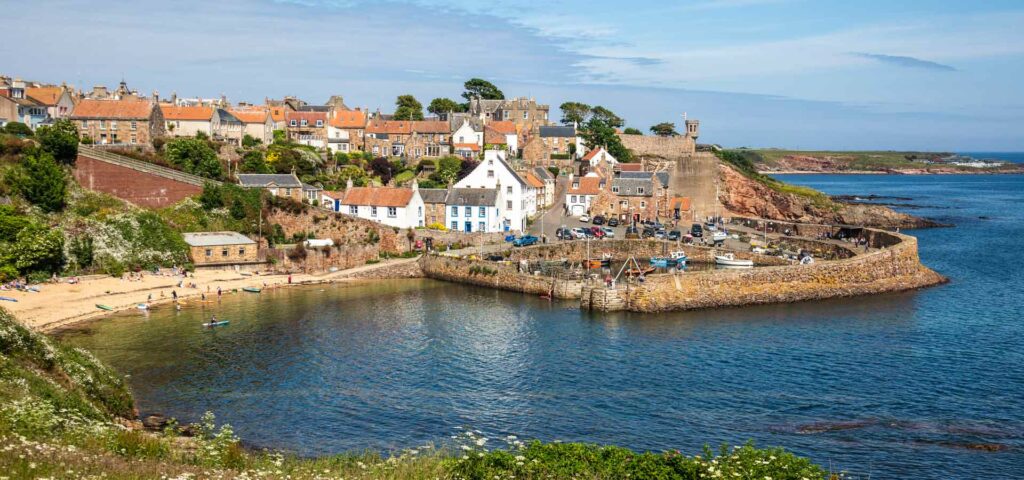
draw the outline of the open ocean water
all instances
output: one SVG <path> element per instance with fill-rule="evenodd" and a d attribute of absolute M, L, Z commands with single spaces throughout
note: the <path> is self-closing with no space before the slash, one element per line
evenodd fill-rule
<path fill-rule="evenodd" d="M 951 278 L 950 284 L 918 291 L 840 300 L 655 315 L 584 313 L 570 303 L 552 303 L 534 297 L 424 280 L 395 281 L 359 287 L 311 287 L 229 296 L 219 303 L 117 315 L 63 335 L 128 374 L 143 414 L 158 412 L 192 422 L 208 409 L 233 426 L 249 445 L 292 450 L 307 455 L 367 449 L 398 449 L 446 439 L 460 426 L 529 438 L 606 443 L 651 450 L 678 449 L 693 455 L 706 443 L 779 445 L 857 478 L 998 479 L 1024 477 L 1024 247 L 1024 176 L 977 176 L 787 175 L 783 179 L 836 194 L 892 196 L 907 211 L 957 225 L 953 228 L 917 231 L 923 263 Z M 210 332 L 198 327 L 213 312 L 232 325 Z"/>

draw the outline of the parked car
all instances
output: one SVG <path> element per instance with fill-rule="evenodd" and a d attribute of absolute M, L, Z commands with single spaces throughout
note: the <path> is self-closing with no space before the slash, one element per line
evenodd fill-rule
<path fill-rule="evenodd" d="M 613 229 L 608 227 L 602 227 L 602 231 L 604 232 L 606 238 L 614 238 L 615 234 Z"/>
<path fill-rule="evenodd" d="M 705 230 L 710 231 L 717 231 L 717 227 L 715 223 L 716 222 L 706 222 L 705 225 Z"/>
<path fill-rule="evenodd" d="M 572 229 L 571 228 L 571 232 L 574 237 L 578 239 L 582 239 L 587 237 L 587 235 L 584 229 L 582 228 L 577 227 Z"/>
<path fill-rule="evenodd" d="M 656 229 L 655 234 L 655 238 L 661 239 L 665 239 L 666 237 L 666 231 L 663 229 Z"/>
<path fill-rule="evenodd" d="M 605 217 L 604 217 L 600 215 L 597 215 L 593 217 L 592 222 L 594 225 L 603 225 L 605 222 Z"/>
<path fill-rule="evenodd" d="M 590 231 L 593 237 L 600 239 L 605 237 L 606 235 L 604 231 L 601 227 L 597 226 L 595 226 L 590 228 Z"/>
<path fill-rule="evenodd" d="M 703 229 L 701 225 L 697 223 L 696 223 L 692 225 L 690 233 L 695 238 L 702 238 L 703 236 Z"/>
<path fill-rule="evenodd" d="M 562 240 L 572 240 L 575 238 L 570 229 L 564 226 L 557 229 L 555 234 L 557 239 Z"/>
<path fill-rule="evenodd" d="M 681 232 L 678 230 L 671 230 L 673 231 L 668 232 L 667 239 L 672 241 L 676 241 L 680 239 L 681 237 Z"/>
<path fill-rule="evenodd" d="M 505 260 L 504 256 L 500 254 L 491 254 L 485 258 L 489 261 L 499 262 Z"/>
<path fill-rule="evenodd" d="M 590 219 L 589 215 L 588 214 L 584 214 L 579 217 L 579 221 L 585 223 L 589 223 Z"/>
<path fill-rule="evenodd" d="M 617 227 L 619 226 L 619 222 L 617 218 L 611 217 L 613 218 L 608 219 L 607 224 L 610 227 Z"/>
<path fill-rule="evenodd" d="M 634 239 L 639 238 L 639 234 L 637 228 L 634 226 L 630 226 L 626 228 L 625 237 L 627 239 Z"/>
<path fill-rule="evenodd" d="M 641 238 L 651 238 L 655 236 L 655 229 L 654 229 L 650 227 L 645 227 L 642 232 L 641 234 Z"/>
<path fill-rule="evenodd" d="M 651 222 L 650 226 L 656 229 L 656 230 L 661 229 L 663 229 L 664 225 L 662 225 L 659 221 L 655 220 L 656 221 Z"/>
<path fill-rule="evenodd" d="M 536 236 L 530 235 L 524 235 L 517 238 L 512 242 L 513 246 L 517 247 L 521 247 L 528 246 L 536 244 L 539 240 Z"/>

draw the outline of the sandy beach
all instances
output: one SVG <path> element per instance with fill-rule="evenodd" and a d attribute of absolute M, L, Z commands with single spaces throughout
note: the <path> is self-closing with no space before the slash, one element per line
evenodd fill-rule
<path fill-rule="evenodd" d="M 0 302 L 0 306 L 13 313 L 23 324 L 37 331 L 49 332 L 74 323 L 108 315 L 113 312 L 137 308 L 138 303 L 156 305 L 173 301 L 172 291 L 176 292 L 179 300 L 185 302 L 198 301 L 204 293 L 208 299 L 216 297 L 218 287 L 226 294 L 245 287 L 276 288 L 289 286 L 289 274 L 255 274 L 248 276 L 229 270 L 203 270 L 188 274 L 188 278 L 166 274 L 146 273 L 141 280 L 132 281 L 104 276 L 83 277 L 79 283 L 47 283 L 35 285 L 40 292 L 6 290 L 0 291 L 0 296 L 15 298 L 17 302 Z M 355 282 L 360 280 L 345 277 L 364 271 L 415 260 L 403 259 L 383 262 L 335 272 L 312 274 L 291 274 L 291 285 L 337 282 Z M 113 311 L 98 309 L 97 304 L 111 307 Z M 195 283 L 197 288 L 188 288 L 190 283 Z"/>

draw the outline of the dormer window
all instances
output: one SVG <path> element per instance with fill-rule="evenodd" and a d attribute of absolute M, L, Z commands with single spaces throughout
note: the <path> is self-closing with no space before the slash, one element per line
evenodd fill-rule
<path fill-rule="evenodd" d="M 574 182 L 572 186 L 573 189 L 578 189 L 580 185 L 579 182 Z"/>
<path fill-rule="evenodd" d="M 304 119 L 301 120 L 301 125 L 304 126 L 304 127 L 308 125 L 308 120 Z"/>
<path fill-rule="evenodd" d="M 637 189 L 637 193 L 641 195 L 642 195 L 645 193 L 645 189 L 642 187 L 638 187 Z"/>
<path fill-rule="evenodd" d="M 290 126 L 292 127 L 296 127 L 297 125 L 297 124 L 296 120 L 291 120 L 290 122 Z"/>
<path fill-rule="evenodd" d="M 617 186 L 613 186 L 612 188 L 612 192 L 615 193 L 619 193 L 619 187 Z"/>
<path fill-rule="evenodd" d="M 323 125 L 323 121 L 321 120 L 317 120 L 316 122 L 316 126 L 318 127 L 322 127 Z"/>

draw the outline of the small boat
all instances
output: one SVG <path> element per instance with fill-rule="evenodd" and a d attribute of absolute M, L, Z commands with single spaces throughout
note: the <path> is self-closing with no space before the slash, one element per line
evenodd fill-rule
<path fill-rule="evenodd" d="M 109 311 L 113 311 L 114 309 L 113 307 L 103 304 L 96 304 L 95 306 L 100 309 L 102 310 Z"/>
<path fill-rule="evenodd" d="M 753 267 L 753 260 L 747 259 L 736 259 L 733 253 L 728 253 L 715 256 L 715 262 L 717 265 L 733 267 Z"/>
<path fill-rule="evenodd" d="M 0 300 L 5 301 L 13 302 L 17 302 L 18 300 L 14 298 L 10 297 L 2 296 L 1 298 L 0 296 Z"/>
<path fill-rule="evenodd" d="M 143 303 L 139 303 L 138 305 L 137 303 L 137 309 L 142 310 L 147 310 L 150 308 L 149 305 Z"/>
<path fill-rule="evenodd" d="M 682 251 L 678 251 L 670 253 L 670 258 L 675 260 L 678 266 L 685 266 L 688 261 L 687 255 Z"/>
<path fill-rule="evenodd" d="M 223 326 L 229 324 L 229 320 L 219 320 L 221 321 L 203 323 L 202 325 L 207 328 L 211 328 L 219 326 Z"/>
<path fill-rule="evenodd" d="M 646 275 L 651 273 L 655 271 L 655 267 L 648 267 L 646 268 L 631 268 L 626 270 L 626 274 L 630 276 Z"/>
<path fill-rule="evenodd" d="M 256 293 L 260 293 L 262 289 L 257 287 L 243 287 L 242 290 L 247 292 Z"/>
<path fill-rule="evenodd" d="M 721 231 L 717 231 L 713 233 L 711 237 L 713 242 L 723 242 L 730 237 L 729 236 L 726 232 Z"/>

